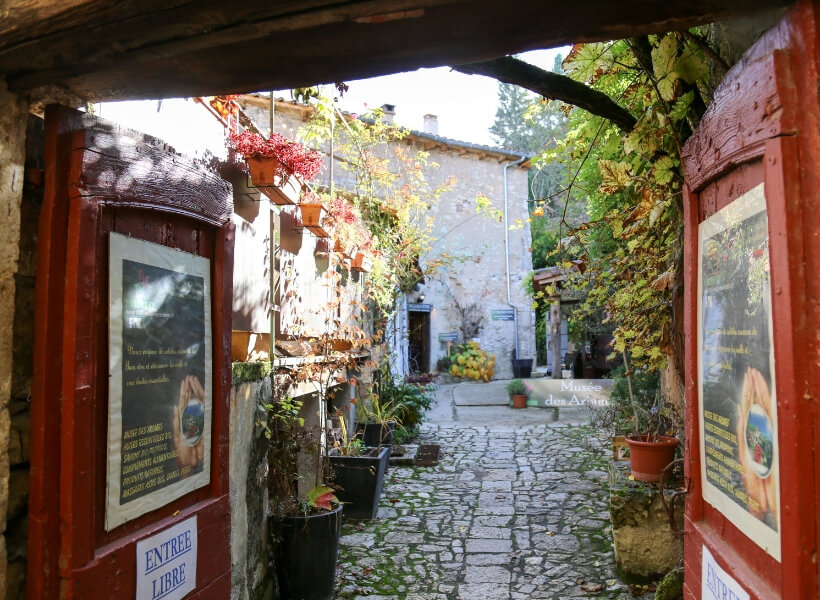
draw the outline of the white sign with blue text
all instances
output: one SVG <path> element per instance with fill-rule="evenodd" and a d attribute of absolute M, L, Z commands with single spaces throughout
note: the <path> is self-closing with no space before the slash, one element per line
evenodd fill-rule
<path fill-rule="evenodd" d="M 701 596 L 702 600 L 750 600 L 750 594 L 741 588 L 739 583 L 717 564 L 714 558 L 707 548 L 703 545 L 702 554 L 702 592 Z"/>
<path fill-rule="evenodd" d="M 137 572 L 136 600 L 179 600 L 195 588 L 196 580 L 197 548 L 197 517 L 194 516 L 149 538 L 138 541 L 136 548 Z"/>

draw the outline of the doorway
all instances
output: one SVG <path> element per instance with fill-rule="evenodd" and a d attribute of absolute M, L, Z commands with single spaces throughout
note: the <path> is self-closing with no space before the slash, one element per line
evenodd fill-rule
<path fill-rule="evenodd" d="M 430 353 L 429 342 L 430 320 L 430 313 L 426 312 L 408 311 L 408 348 L 409 370 L 410 374 L 417 374 L 429 372 L 429 359 Z"/>

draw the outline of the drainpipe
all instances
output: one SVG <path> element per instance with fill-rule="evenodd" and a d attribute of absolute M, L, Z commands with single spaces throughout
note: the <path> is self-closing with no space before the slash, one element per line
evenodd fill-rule
<path fill-rule="evenodd" d="M 504 198 L 504 209 L 503 216 L 505 240 L 506 283 L 507 287 L 507 300 L 508 304 L 514 311 L 515 350 L 515 358 L 519 359 L 519 335 L 517 311 L 516 307 L 512 304 L 511 289 L 510 264 L 509 239 L 508 200 L 508 183 L 507 168 L 518 165 L 524 162 L 528 157 L 522 156 L 519 160 L 503 165 L 503 172 Z"/>

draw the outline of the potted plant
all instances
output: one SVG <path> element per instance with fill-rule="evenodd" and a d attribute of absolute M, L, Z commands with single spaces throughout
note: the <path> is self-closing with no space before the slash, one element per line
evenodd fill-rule
<path fill-rule="evenodd" d="M 506 389 L 510 397 L 511 404 L 515 408 L 526 408 L 528 397 L 530 390 L 521 378 L 515 378 L 507 382 Z"/>
<path fill-rule="evenodd" d="M 271 531 L 280 596 L 284 600 L 300 600 L 304 598 L 332 600 L 334 591 L 336 567 L 342 518 L 342 504 L 330 488 L 322 484 L 324 468 L 321 461 L 317 461 L 316 486 L 303 494 L 299 493 L 298 453 L 316 444 L 317 432 L 308 432 L 300 415 L 303 402 L 287 397 L 283 397 L 263 406 L 265 417 L 262 423 L 270 443 L 268 449 L 268 490 L 270 499 Z"/>
<path fill-rule="evenodd" d="M 394 433 L 397 426 L 401 427 L 400 415 L 402 411 L 401 404 L 383 394 L 375 392 L 371 388 L 369 398 L 357 404 L 357 427 L 361 432 L 364 445 L 370 447 L 392 446 Z"/>
<path fill-rule="evenodd" d="M 657 374 L 645 371 L 632 372 L 627 367 L 628 363 L 625 355 L 623 377 L 613 390 L 613 398 L 621 397 L 621 406 L 628 398 L 628 419 L 631 423 L 632 433 L 626 436 L 625 440 L 629 448 L 631 476 L 636 480 L 650 482 L 659 482 L 663 470 L 674 458 L 679 440 L 672 435 L 678 428 L 678 417 L 671 408 L 664 405 Z M 624 384 L 626 388 L 624 395 Z"/>
<path fill-rule="evenodd" d="M 330 236 L 329 230 L 330 226 L 330 222 L 327 211 L 322 203 L 320 198 L 311 192 L 304 194 L 300 202 L 299 207 L 301 214 L 301 219 L 302 225 L 308 229 L 316 236 L 322 238 L 326 238 Z"/>
<path fill-rule="evenodd" d="M 276 205 L 295 205 L 303 186 L 301 182 L 315 178 L 324 163 L 321 153 L 310 150 L 298 143 L 287 139 L 276 133 L 267 139 L 258 133 L 247 129 L 239 133 L 234 133 L 229 136 L 230 145 L 245 158 L 251 178 L 255 186 L 263 191 Z"/>
<path fill-rule="evenodd" d="M 390 449 L 386 446 L 371 448 L 366 447 L 358 435 L 350 437 L 344 415 L 340 415 L 341 438 L 335 441 L 329 452 L 329 457 L 336 494 L 345 507 L 345 517 L 352 519 L 372 519 L 376 516 L 390 453 Z"/>
<path fill-rule="evenodd" d="M 357 271 L 367 273 L 372 269 L 373 261 L 372 256 L 360 251 L 356 253 L 355 257 L 351 259 L 350 270 L 353 271 Z"/>

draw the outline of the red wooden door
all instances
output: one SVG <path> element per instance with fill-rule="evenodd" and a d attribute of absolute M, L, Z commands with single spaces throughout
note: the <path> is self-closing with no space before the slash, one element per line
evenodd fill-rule
<path fill-rule="evenodd" d="M 161 142 L 61 107 L 48 107 L 46 114 L 46 190 L 39 231 L 36 300 L 35 380 L 32 395 L 31 474 L 28 574 L 28 598 L 135 598 L 137 574 L 137 543 L 180 523 L 196 523 L 196 574 L 190 598 L 227 598 L 230 593 L 230 514 L 228 492 L 228 403 L 230 387 L 230 351 L 233 232 L 230 185 L 161 147 Z M 183 416 L 197 437 L 186 450 L 177 431 L 158 422 L 152 431 L 168 429 L 166 445 L 174 451 L 153 461 L 161 466 L 193 457 L 180 482 L 163 482 L 158 469 L 147 470 L 149 456 L 139 462 L 162 493 L 146 494 L 144 509 L 114 518 L 107 489 L 112 483 L 108 475 L 110 415 L 109 322 L 114 323 L 120 314 L 110 304 L 109 245 L 114 238 L 167 255 L 177 250 L 202 267 L 206 301 L 200 301 L 202 330 L 210 329 L 210 345 L 201 356 L 202 403 L 211 410 L 204 420 Z M 142 444 L 154 455 L 164 448 L 148 426 L 139 438 L 135 426 L 133 447 Z M 130 383 L 151 383 L 137 403 L 151 402 L 165 376 Z M 125 465 L 129 444 L 120 438 L 119 449 L 123 478 L 114 478 L 126 496 Z M 188 386 L 178 415 L 187 414 L 191 392 Z M 129 436 L 123 408 L 120 434 Z M 154 595 L 172 587 L 160 581 Z M 113 506 L 127 503 L 115 494 Z M 135 496 L 145 490 L 133 485 Z"/>
<path fill-rule="evenodd" d="M 700 126 L 683 151 L 686 177 L 685 216 L 685 310 L 687 393 L 686 473 L 690 483 L 685 520 L 685 598 L 820 598 L 816 554 L 818 535 L 818 490 L 820 486 L 820 458 L 815 449 L 820 433 L 817 404 L 820 356 L 820 180 L 816 166 L 820 163 L 820 112 L 817 99 L 818 61 L 816 4 L 804 0 L 791 7 L 778 26 L 766 34 L 727 75 Z M 727 319 L 715 312 L 713 303 L 732 295 L 725 290 L 745 289 L 747 296 L 758 295 L 769 321 L 759 319 L 750 327 L 735 326 L 754 312 L 743 308 Z M 741 240 L 736 232 L 751 232 L 753 202 L 758 202 L 760 231 Z M 733 260 L 741 283 L 719 275 Z"/>

